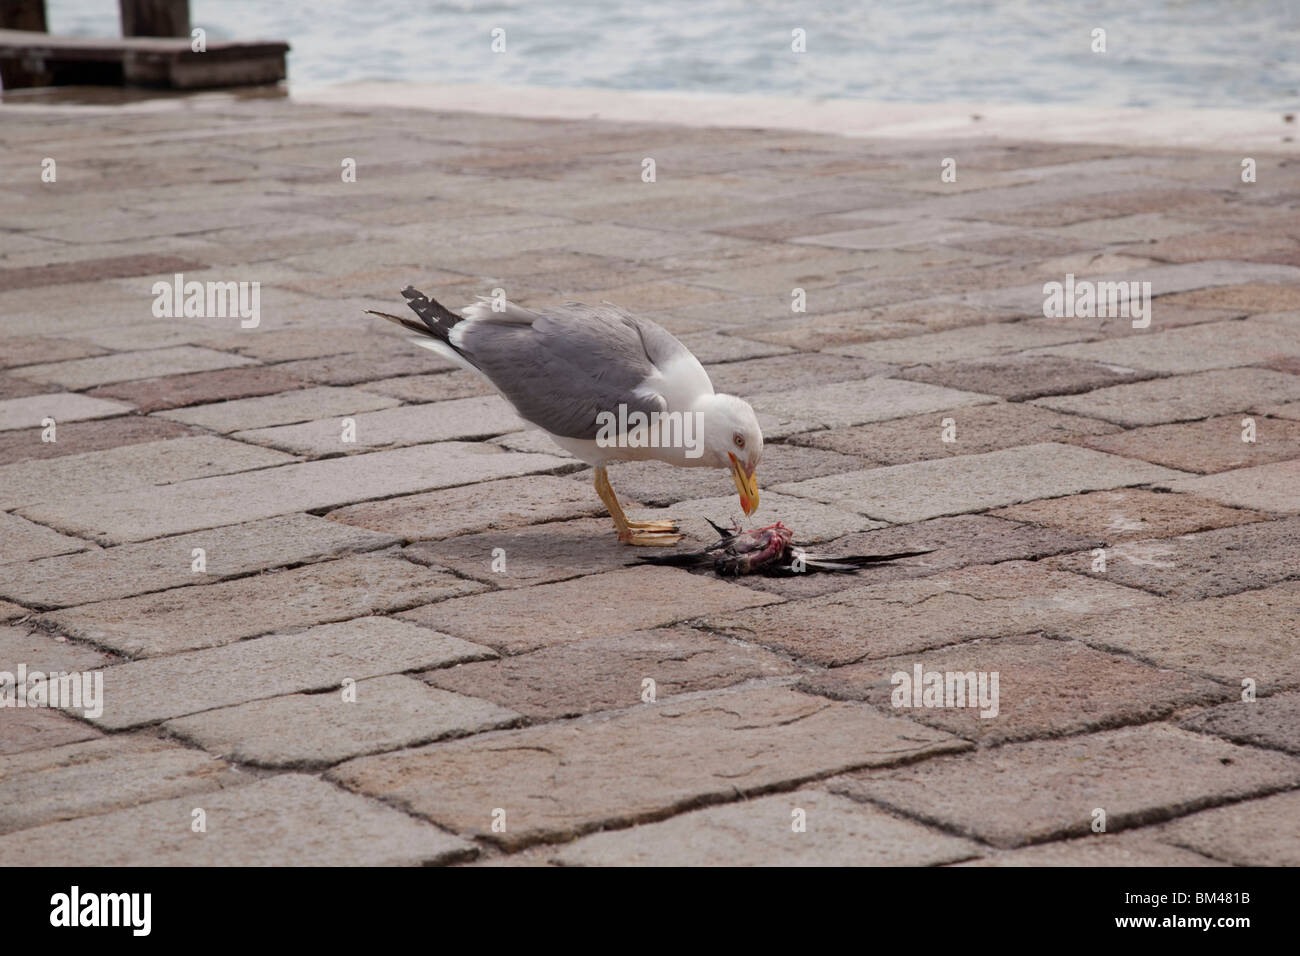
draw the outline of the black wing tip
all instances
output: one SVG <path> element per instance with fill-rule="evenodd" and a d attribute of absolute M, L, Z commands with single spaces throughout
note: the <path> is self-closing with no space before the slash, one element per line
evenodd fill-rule
<path fill-rule="evenodd" d="M 664 555 L 638 555 L 634 564 L 641 565 L 651 565 L 685 567 L 692 567 L 700 563 L 703 559 L 699 551 Z"/>
<path fill-rule="evenodd" d="M 918 556 L 933 553 L 936 549 L 925 549 L 913 551 L 902 552 L 887 556 L 891 558 L 896 559 Z"/>
<path fill-rule="evenodd" d="M 923 550 L 867 555 L 827 556 L 817 556 L 814 560 L 818 559 L 838 563 L 850 563 L 857 567 L 863 567 L 874 564 L 885 563 L 932 553 L 936 549 L 927 549 Z"/>
<path fill-rule="evenodd" d="M 735 532 L 733 530 L 725 528 L 719 525 L 706 517 L 705 519 L 720 537 L 724 539 L 734 537 Z"/>
<path fill-rule="evenodd" d="M 445 338 L 450 329 L 463 319 L 462 317 L 413 287 L 409 285 L 401 291 L 409 306 L 430 328 L 438 337 Z"/>

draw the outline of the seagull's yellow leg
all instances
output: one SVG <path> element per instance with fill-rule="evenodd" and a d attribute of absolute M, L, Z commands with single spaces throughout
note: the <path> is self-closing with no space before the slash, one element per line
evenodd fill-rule
<path fill-rule="evenodd" d="M 676 523 L 672 521 L 631 522 L 626 516 L 609 481 L 605 467 L 595 467 L 594 472 L 594 485 L 597 493 L 608 510 L 615 523 L 620 541 L 637 546 L 672 546 L 682 539 L 682 535 L 676 533 Z"/>

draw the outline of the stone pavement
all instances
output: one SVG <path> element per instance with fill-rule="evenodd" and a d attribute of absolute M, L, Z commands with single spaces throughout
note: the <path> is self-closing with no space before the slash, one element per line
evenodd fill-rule
<path fill-rule="evenodd" d="M 102 709 L 0 708 L 0 832 L 45 864 L 552 864 L 777 863 L 1155 865 L 1300 864 L 1300 160 L 1260 151 L 1249 183 L 1239 153 L 1026 141 L 844 138 L 819 133 L 542 119 L 203 97 L 168 106 L 0 108 L 0 669 L 102 675 Z M 655 318 L 697 352 L 720 387 L 751 398 L 766 427 L 761 523 L 781 519 L 826 551 L 934 550 L 857 576 L 735 581 L 631 564 L 580 465 L 521 424 L 491 391 L 361 312 L 400 309 L 409 282 L 455 307 L 499 288 L 524 305 L 607 300 Z M 612 480 L 643 514 L 673 514 L 696 537 L 739 514 L 726 474 L 625 464 Z M 1112 316 L 1045 317 L 1044 282 L 1149 281 L 1150 327 Z M 257 316 L 165 315 L 153 284 L 260 282 Z M 997 707 L 898 706 L 894 675 L 998 676 Z"/>

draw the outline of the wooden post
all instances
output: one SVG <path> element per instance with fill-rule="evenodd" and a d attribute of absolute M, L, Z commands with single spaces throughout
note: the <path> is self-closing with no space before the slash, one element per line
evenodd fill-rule
<path fill-rule="evenodd" d="M 0 29 L 48 32 L 44 0 L 0 0 Z M 49 85 L 52 77 L 44 65 L 20 60 L 0 60 L 0 86 L 6 89 Z"/>
<path fill-rule="evenodd" d="M 123 37 L 188 37 L 192 34 L 188 0 L 119 0 Z"/>

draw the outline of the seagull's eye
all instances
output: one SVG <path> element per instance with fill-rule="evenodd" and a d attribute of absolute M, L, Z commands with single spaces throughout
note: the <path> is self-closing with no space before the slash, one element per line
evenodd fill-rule
<path fill-rule="evenodd" d="M 734 438 L 735 445 L 739 448 L 743 449 L 745 445 L 745 440 L 743 434 L 737 433 L 733 436 Z"/>

